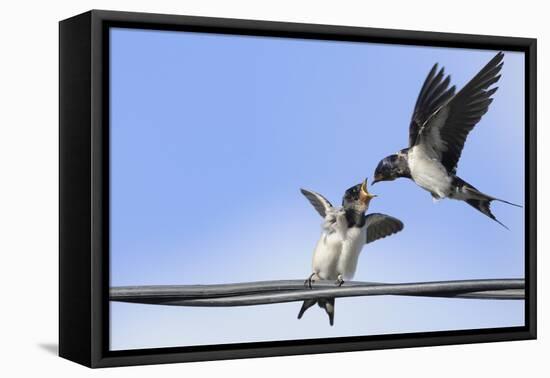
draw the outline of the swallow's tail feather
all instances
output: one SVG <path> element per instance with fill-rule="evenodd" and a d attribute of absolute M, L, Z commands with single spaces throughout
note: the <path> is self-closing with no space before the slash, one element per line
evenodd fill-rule
<path fill-rule="evenodd" d="M 299 319 L 301 319 L 304 313 L 311 307 L 317 303 L 317 300 L 315 299 L 308 299 L 304 301 L 300 310 L 297 317 Z"/>
<path fill-rule="evenodd" d="M 331 298 L 322 298 L 318 300 L 318 303 L 319 307 L 324 308 L 329 318 L 329 322 L 332 327 L 334 324 L 334 316 L 335 302 L 335 298 L 333 297 Z"/>
<path fill-rule="evenodd" d="M 495 221 L 505 228 L 509 229 L 507 226 L 497 219 L 491 211 L 490 206 L 490 204 L 492 200 L 485 200 L 469 199 L 465 201 L 473 207 L 479 211 Z"/>
<path fill-rule="evenodd" d="M 317 304 L 326 311 L 329 318 L 329 322 L 332 327 L 334 323 L 334 318 L 335 298 L 320 298 L 318 299 L 308 299 L 304 301 L 300 310 L 298 314 L 298 319 L 301 319 L 304 313 L 311 307 Z"/>
<path fill-rule="evenodd" d="M 450 197 L 463 200 L 476 209 L 498 223 L 505 228 L 508 229 L 508 227 L 498 220 L 491 211 L 490 206 L 492 201 L 497 201 L 521 208 L 523 206 L 502 199 L 490 196 L 478 190 L 473 186 L 458 177 L 455 177 L 454 185 L 459 193 L 461 193 L 460 196 L 452 196 Z"/>

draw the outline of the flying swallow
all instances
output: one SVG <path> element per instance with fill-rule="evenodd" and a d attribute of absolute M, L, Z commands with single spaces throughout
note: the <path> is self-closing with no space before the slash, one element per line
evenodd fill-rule
<path fill-rule="evenodd" d="M 311 288 L 312 281 L 319 280 L 334 280 L 336 285 L 341 286 L 345 280 L 351 280 L 355 273 L 360 252 L 365 244 L 385 237 L 403 230 L 403 224 L 400 220 L 387 215 L 376 213 L 365 215 L 371 201 L 376 195 L 370 194 L 367 189 L 367 179 L 362 184 L 358 184 L 346 190 L 342 202 L 342 207 L 334 207 L 326 198 L 319 194 L 301 188 L 302 193 L 324 219 L 321 236 L 314 250 L 312 267 L 313 272 L 305 283 Z M 298 320 L 302 317 L 306 310 L 317 303 L 322 308 L 327 312 L 331 327 L 334 323 L 334 308 L 335 302 L 333 298 L 309 299 L 304 301 L 298 315 Z"/>
<path fill-rule="evenodd" d="M 492 201 L 499 201 L 515 206 L 521 206 L 483 193 L 456 175 L 456 170 L 467 136 L 488 110 L 498 87 L 492 87 L 500 78 L 504 54 L 499 52 L 455 95 L 455 85 L 449 88 L 450 76 L 445 76 L 443 67 L 439 70 L 436 62 L 424 82 L 415 105 L 409 129 L 409 147 L 402 150 L 381 160 L 376 168 L 373 182 L 390 181 L 403 177 L 413 180 L 416 184 L 431 193 L 434 200 L 448 198 L 464 201 L 476 209 L 506 228 L 491 212 L 490 205 Z"/>

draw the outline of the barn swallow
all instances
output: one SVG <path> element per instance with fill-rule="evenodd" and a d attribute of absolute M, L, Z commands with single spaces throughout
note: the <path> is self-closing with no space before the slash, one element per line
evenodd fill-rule
<path fill-rule="evenodd" d="M 341 207 L 335 207 L 323 196 L 312 191 L 301 189 L 302 193 L 324 219 L 321 236 L 317 243 L 313 256 L 313 272 L 305 283 L 311 288 L 312 282 L 318 279 L 323 280 L 334 280 L 336 285 L 341 286 L 345 280 L 351 280 L 355 273 L 360 252 L 365 244 L 385 237 L 403 230 L 403 224 L 400 220 L 387 215 L 376 213 L 365 215 L 371 200 L 377 196 L 368 192 L 367 185 L 367 179 L 365 181 L 350 188 L 344 194 Z M 334 323 L 334 308 L 335 302 L 333 298 L 309 299 L 304 301 L 298 315 L 298 320 L 302 317 L 306 310 L 317 303 L 322 308 L 327 312 L 331 327 Z"/>
<path fill-rule="evenodd" d="M 515 206 L 521 206 L 483 193 L 456 175 L 457 165 L 468 134 L 476 125 L 487 111 L 498 87 L 489 88 L 500 79 L 504 54 L 499 52 L 455 95 L 455 85 L 449 88 L 450 76 L 445 76 L 443 67 L 437 72 L 438 66 L 436 62 L 424 82 L 415 105 L 409 129 L 409 147 L 402 150 L 381 160 L 375 170 L 373 184 L 382 181 L 391 181 L 401 177 L 413 180 L 417 185 L 431 193 L 434 200 L 448 198 L 464 201 L 476 209 L 506 228 L 508 228 L 491 213 L 490 205 L 492 201 L 499 201 Z"/>

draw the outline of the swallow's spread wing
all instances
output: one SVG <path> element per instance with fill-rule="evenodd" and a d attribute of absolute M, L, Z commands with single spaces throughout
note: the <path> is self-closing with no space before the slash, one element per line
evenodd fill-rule
<path fill-rule="evenodd" d="M 305 196 L 323 218 L 325 218 L 328 211 L 330 209 L 334 206 L 330 203 L 327 199 L 321 195 L 315 192 L 309 191 L 304 189 L 300 189 L 302 194 Z"/>
<path fill-rule="evenodd" d="M 366 216 L 367 238 L 366 243 L 370 243 L 376 240 L 380 239 L 398 232 L 402 230 L 404 226 L 402 222 L 398 219 L 384 214 L 377 213 L 373 213 Z"/>
<path fill-rule="evenodd" d="M 489 106 L 493 100 L 491 97 L 496 91 L 498 87 L 488 88 L 499 80 L 502 66 L 503 53 L 499 52 L 488 64 L 455 95 L 429 116 L 419 130 L 414 145 L 422 145 L 430 156 L 440 161 L 449 173 L 455 173 L 467 136 L 488 110 Z"/>
<path fill-rule="evenodd" d="M 417 99 L 414 109 L 409 130 L 409 147 L 412 147 L 416 142 L 418 134 L 422 126 L 431 115 L 455 94 L 455 86 L 448 88 L 450 81 L 449 74 L 445 79 L 444 68 L 437 72 L 437 62 L 430 71 L 424 82 Z"/>

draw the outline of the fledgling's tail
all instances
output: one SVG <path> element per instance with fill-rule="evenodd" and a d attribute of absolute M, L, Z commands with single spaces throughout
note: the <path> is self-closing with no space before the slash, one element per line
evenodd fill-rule
<path fill-rule="evenodd" d="M 334 320 L 335 298 L 333 297 L 331 298 L 308 299 L 304 301 L 300 310 L 297 317 L 301 319 L 304 313 L 311 307 L 317 303 L 319 306 L 325 310 L 329 318 L 329 322 L 332 327 L 334 323 Z"/>
<path fill-rule="evenodd" d="M 455 191 L 461 195 L 455 195 L 455 199 L 461 199 L 468 203 L 468 204 L 498 223 L 505 228 L 509 228 L 496 218 L 490 208 L 491 201 L 497 201 L 521 208 L 522 206 L 505 200 L 490 196 L 481 192 L 471 185 L 458 177 L 455 177 L 453 185 L 454 184 L 457 190 Z"/>

